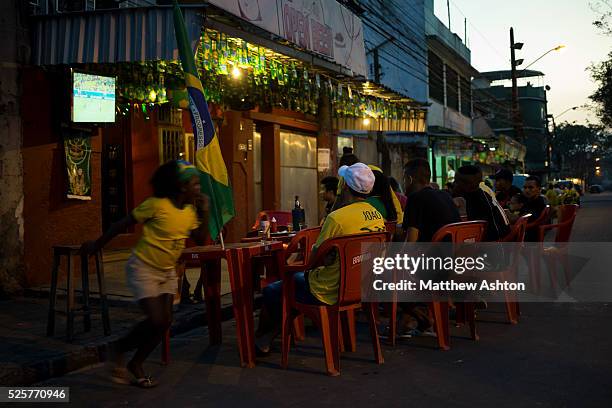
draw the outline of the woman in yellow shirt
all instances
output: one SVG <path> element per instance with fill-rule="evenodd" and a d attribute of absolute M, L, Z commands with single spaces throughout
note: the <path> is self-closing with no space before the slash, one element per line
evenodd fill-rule
<path fill-rule="evenodd" d="M 164 164 L 158 168 L 151 179 L 154 195 L 143 202 L 128 215 L 114 224 L 100 237 L 95 241 L 89 241 L 83 244 L 81 252 L 90 254 L 101 248 L 114 237 L 136 223 L 143 223 L 143 233 L 126 264 L 127 283 L 145 314 L 147 319 L 134 326 L 129 334 L 113 343 L 113 352 L 116 365 L 112 373 L 113 381 L 126 384 L 133 384 L 143 388 L 152 388 L 158 383 L 144 373 L 143 364 L 148 355 L 156 348 L 171 323 L 172 315 L 173 296 L 178 286 L 175 266 L 185 246 L 185 238 L 192 238 L 198 245 L 203 243 L 207 229 L 207 198 L 201 192 L 199 171 L 186 161 L 176 160 Z M 133 349 L 137 349 L 131 360 L 125 366 L 122 356 Z"/>

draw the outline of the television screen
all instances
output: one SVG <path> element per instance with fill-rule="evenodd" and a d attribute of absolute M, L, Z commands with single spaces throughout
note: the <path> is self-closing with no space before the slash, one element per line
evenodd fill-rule
<path fill-rule="evenodd" d="M 115 122 L 115 94 L 116 78 L 82 73 L 78 72 L 73 72 L 72 107 L 72 122 L 83 123 L 98 123 Z"/>

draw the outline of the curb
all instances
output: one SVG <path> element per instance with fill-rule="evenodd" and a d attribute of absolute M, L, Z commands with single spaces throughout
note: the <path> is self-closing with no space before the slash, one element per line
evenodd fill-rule
<path fill-rule="evenodd" d="M 59 377 L 71 372 L 106 361 L 106 352 L 108 344 L 123 335 L 127 330 L 113 333 L 109 336 L 100 338 L 92 343 L 84 345 L 78 350 L 59 354 L 34 362 L 4 368 L 0 373 L 0 383 L 4 386 L 26 386 L 55 377 Z M 171 337 L 181 334 L 206 325 L 207 321 L 205 306 L 202 305 L 203 309 L 199 307 L 186 310 L 175 313 L 171 329 Z M 231 294 L 229 302 L 224 302 L 226 296 L 222 296 L 221 314 L 223 323 L 233 317 Z M 259 296 L 254 303 L 255 308 L 261 304 Z M 126 303 L 127 301 L 119 300 L 118 303 Z"/>

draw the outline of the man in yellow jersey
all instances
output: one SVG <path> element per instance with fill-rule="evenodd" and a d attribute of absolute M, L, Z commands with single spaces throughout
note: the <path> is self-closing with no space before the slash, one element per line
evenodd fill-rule
<path fill-rule="evenodd" d="M 344 179 L 343 189 L 348 198 L 348 204 L 330 213 L 326 218 L 319 236 L 313 247 L 313 255 L 320 246 L 328 239 L 367 232 L 379 232 L 386 231 L 383 216 L 370 204 L 365 200 L 372 190 L 375 181 L 375 177 L 371 169 L 363 163 L 357 163 L 350 166 L 342 166 L 339 170 L 339 176 Z M 337 301 L 340 278 L 340 267 L 338 255 L 334 253 L 324 265 L 313 270 L 295 274 L 295 296 L 298 303 L 334 305 Z M 269 351 L 271 341 L 279 332 L 282 315 L 282 281 L 277 281 L 263 289 L 264 305 L 262 309 L 256 341 L 259 355 L 266 355 Z"/>

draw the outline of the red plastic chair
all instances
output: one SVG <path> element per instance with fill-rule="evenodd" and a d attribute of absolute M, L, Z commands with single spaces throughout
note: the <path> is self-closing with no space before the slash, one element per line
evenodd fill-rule
<path fill-rule="evenodd" d="M 362 262 L 355 262 L 356 259 L 370 260 L 379 255 L 371 252 L 382 250 L 382 245 L 387 239 L 387 233 L 368 233 L 330 239 L 324 242 L 305 268 L 310 270 L 323 264 L 328 253 L 335 250 L 338 254 L 340 265 L 340 283 L 337 304 L 328 306 L 310 305 L 297 303 L 294 296 L 293 271 L 289 269 L 283 277 L 283 311 L 282 334 L 282 351 L 281 366 L 287 369 L 289 352 L 291 341 L 291 324 L 295 318 L 294 310 L 311 318 L 314 323 L 321 329 L 323 346 L 325 354 L 327 374 L 331 376 L 339 376 L 339 357 L 341 337 L 340 313 L 348 311 L 353 311 L 362 307 L 361 298 L 361 274 Z M 370 303 L 366 306 L 375 358 L 378 364 L 382 364 L 384 361 L 378 335 L 374 312 L 374 305 Z M 363 243 L 374 245 L 367 248 L 368 252 L 364 253 Z M 346 330 L 355 323 L 349 321 Z M 362 256 L 369 252 L 370 256 Z"/>
<path fill-rule="evenodd" d="M 279 280 L 288 273 L 293 273 L 305 271 L 309 263 L 312 252 L 312 248 L 320 233 L 321 226 L 301 230 L 292 238 L 284 252 L 284 262 L 279 267 L 279 273 L 275 280 Z M 294 333 L 295 340 L 303 340 L 305 337 L 305 333 L 303 315 L 294 320 Z M 271 283 L 271 279 L 267 278 L 265 284 Z M 293 260 L 289 259 L 294 255 L 297 255 Z"/>
<path fill-rule="evenodd" d="M 546 232 L 550 230 L 556 229 L 557 231 L 555 238 L 555 243 L 561 243 L 568 242 L 570 237 L 573 225 L 579 206 L 575 204 L 568 204 L 566 205 L 559 205 L 557 208 L 557 223 L 553 224 L 544 224 L 539 226 L 539 241 L 543 242 Z"/>
<path fill-rule="evenodd" d="M 556 245 L 552 248 L 544 249 L 543 247 L 542 253 L 547 266 L 552 288 L 556 287 L 556 275 L 557 263 L 563 265 L 566 283 L 569 287 L 570 283 L 570 272 L 568 259 L 567 246 L 563 244 L 569 242 L 574 221 L 576 217 L 579 206 L 575 204 L 569 204 L 565 205 L 561 205 L 557 207 L 557 223 L 553 224 L 539 225 L 539 241 L 543 242 L 547 231 L 557 229 L 554 241 Z"/>
<path fill-rule="evenodd" d="M 540 286 L 540 279 L 541 271 L 540 258 L 538 255 L 539 249 L 533 246 L 528 246 L 526 247 L 528 262 L 528 266 L 530 277 L 530 281 L 534 289 L 538 290 Z M 548 223 L 551 215 L 551 209 L 550 205 L 547 205 L 542 213 L 537 219 L 527 224 L 526 229 L 525 242 L 542 242 L 539 230 L 539 227 Z"/>
<path fill-rule="evenodd" d="M 254 224 L 250 230 L 254 231 L 258 230 L 260 226 L 260 222 L 265 215 L 269 221 L 273 218 L 275 218 L 278 226 L 286 226 L 292 223 L 292 216 L 291 211 L 271 210 L 263 210 L 258 213 L 256 220 Z"/>
<path fill-rule="evenodd" d="M 449 237 L 453 244 L 481 242 L 485 232 L 487 223 L 486 221 L 468 221 L 464 222 L 455 223 L 444 226 L 437 231 L 432 238 L 432 242 L 445 242 Z M 438 344 L 442 350 L 450 350 L 450 344 L 449 315 L 448 313 L 449 301 L 437 301 L 433 300 L 429 305 L 430 311 L 434 318 L 434 326 L 437 334 Z M 474 316 L 474 303 L 468 302 L 457 304 L 457 316 L 462 317 L 467 317 L 470 328 L 472 339 L 478 340 Z"/>
<path fill-rule="evenodd" d="M 517 219 L 510 232 L 507 236 L 499 240 L 499 242 L 511 242 L 520 243 L 524 242 L 525 233 L 529 218 L 532 214 L 526 214 Z M 520 313 L 519 305 L 515 294 L 504 290 L 506 314 L 508 321 L 512 324 L 517 324 L 519 319 Z M 515 281 L 518 273 L 518 267 L 520 260 L 520 252 L 519 248 L 514 248 L 515 250 L 512 254 L 509 270 L 501 272 L 502 275 L 507 274 L 515 278 L 512 280 Z"/>
<path fill-rule="evenodd" d="M 526 225 L 526 233 L 528 233 L 534 231 L 539 235 L 539 226 L 542 225 L 546 224 L 550 219 L 550 215 L 551 209 L 550 205 L 546 205 L 546 207 L 545 208 L 537 219 L 530 222 Z"/>

